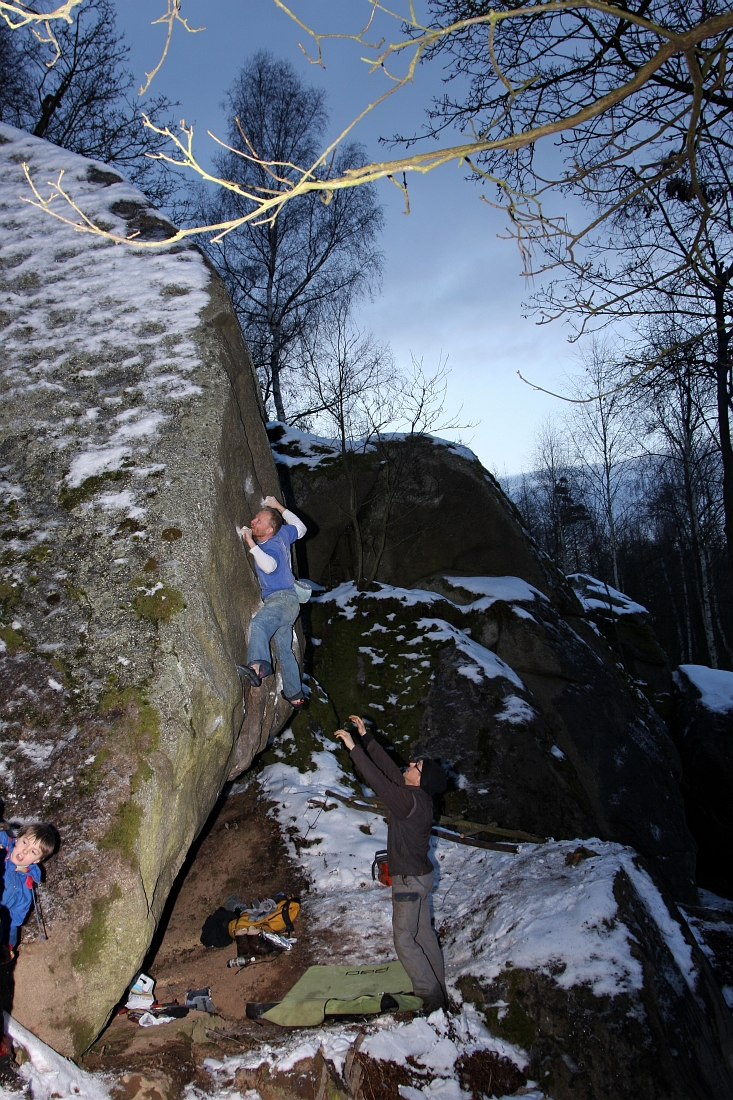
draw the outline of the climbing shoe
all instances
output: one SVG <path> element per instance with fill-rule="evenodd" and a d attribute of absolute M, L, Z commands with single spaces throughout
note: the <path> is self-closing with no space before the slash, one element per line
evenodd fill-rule
<path fill-rule="evenodd" d="M 303 694 L 293 697 L 289 697 L 282 692 L 282 696 L 293 708 L 297 713 L 307 705 L 307 700 Z"/>
<path fill-rule="evenodd" d="M 240 679 L 247 682 L 252 686 L 259 687 L 262 682 L 262 678 L 250 665 L 241 665 L 237 664 L 236 667 Z"/>

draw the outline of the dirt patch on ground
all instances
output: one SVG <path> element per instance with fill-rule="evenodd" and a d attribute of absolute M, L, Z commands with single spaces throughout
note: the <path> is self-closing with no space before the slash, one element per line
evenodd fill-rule
<path fill-rule="evenodd" d="M 226 962 L 237 953 L 234 947 L 206 948 L 199 942 L 203 921 L 232 894 L 245 901 L 279 892 L 298 898 L 307 888 L 299 868 L 288 857 L 277 824 L 266 814 L 266 806 L 258 796 L 257 783 L 251 783 L 246 791 L 225 799 L 181 875 L 146 964 L 147 972 L 156 979 L 155 993 L 160 1002 L 177 999 L 183 1003 L 187 989 L 210 986 L 217 1013 L 229 1020 L 244 1020 L 247 1001 L 278 1001 L 310 964 L 305 919 L 298 917 L 295 925 L 298 942 L 292 951 L 262 961 L 246 969 L 229 969 Z"/>
<path fill-rule="evenodd" d="M 312 962 L 306 919 L 301 912 L 294 929 L 299 941 L 291 952 L 261 960 L 247 968 L 228 969 L 227 961 L 236 954 L 236 947 L 206 948 L 199 942 L 203 921 L 232 894 L 245 901 L 279 892 L 299 898 L 307 889 L 300 868 L 290 860 L 276 823 L 267 814 L 254 781 L 245 791 L 221 800 L 191 852 L 174 888 L 144 968 L 156 981 L 155 996 L 162 1003 L 178 1000 L 183 1005 L 187 990 L 210 987 L 217 1018 L 191 1010 L 186 1018 L 146 1029 L 124 1016 L 115 1016 L 83 1060 L 85 1069 L 113 1072 L 120 1082 L 120 1098 L 137 1088 L 139 1096 L 175 1097 L 188 1082 L 203 1084 L 200 1067 L 205 1057 L 231 1055 L 259 1044 L 276 1028 L 246 1020 L 247 1001 L 276 1001 L 282 998 Z"/>

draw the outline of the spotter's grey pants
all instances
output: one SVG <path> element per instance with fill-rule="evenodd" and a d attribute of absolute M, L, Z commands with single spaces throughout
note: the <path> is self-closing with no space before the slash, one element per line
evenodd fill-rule
<path fill-rule="evenodd" d="M 412 981 L 414 993 L 430 1003 L 443 1003 L 445 999 L 445 981 L 443 961 L 437 937 L 431 923 L 429 904 L 429 895 L 433 886 L 433 872 L 422 876 L 392 876 L 393 930 L 395 949 L 398 957 Z"/>

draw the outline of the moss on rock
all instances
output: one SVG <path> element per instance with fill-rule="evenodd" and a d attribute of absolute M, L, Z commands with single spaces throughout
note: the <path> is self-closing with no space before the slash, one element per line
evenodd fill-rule
<path fill-rule="evenodd" d="M 127 735 L 131 749 L 137 752 L 150 752 L 158 747 L 160 735 L 160 714 L 148 701 L 143 689 L 128 686 L 122 689 L 114 689 L 106 693 L 100 701 L 99 710 L 101 715 L 112 718 L 123 726 Z"/>
<path fill-rule="evenodd" d="M 99 751 L 91 762 L 78 770 L 76 777 L 75 787 L 79 796 L 87 797 L 93 794 L 98 787 L 103 777 L 103 765 L 110 759 L 111 753 L 108 748 L 104 748 Z"/>
<path fill-rule="evenodd" d="M 354 601 L 355 612 L 350 618 L 330 602 L 314 605 L 312 615 L 313 634 L 321 641 L 313 650 L 313 672 L 319 683 L 325 685 L 336 722 L 343 723 L 351 712 L 370 718 L 392 745 L 405 750 L 417 736 L 436 655 L 446 642 L 428 639 L 429 628 L 420 623 L 421 613 L 414 605 L 407 607 L 398 599 L 371 599 L 368 592 L 357 596 Z"/>
<path fill-rule="evenodd" d="M 10 610 L 19 604 L 22 598 L 23 592 L 23 588 L 20 584 L 7 580 L 0 583 L 0 606 L 6 611 Z"/>
<path fill-rule="evenodd" d="M 127 476 L 127 472 L 123 470 L 111 470 L 86 479 L 78 486 L 71 487 L 65 484 L 61 489 L 59 495 L 59 502 L 64 510 L 70 511 L 78 505 L 94 496 L 103 486 L 105 482 L 110 481 L 116 482 L 122 480 Z"/>
<path fill-rule="evenodd" d="M 17 652 L 27 649 L 28 645 L 22 634 L 9 626 L 0 626 L 0 638 L 4 643 L 10 656 L 14 656 Z"/>
<path fill-rule="evenodd" d="M 135 612 L 139 617 L 157 625 L 160 622 L 167 622 L 187 606 L 182 594 L 176 589 L 161 582 L 157 582 L 149 588 L 145 577 L 137 577 L 130 583 L 139 589 L 134 599 L 133 604 Z"/>
<path fill-rule="evenodd" d="M 100 962 L 102 953 L 108 942 L 108 930 L 107 926 L 110 911 L 113 904 L 123 896 L 119 885 L 115 884 L 109 895 L 97 898 L 92 904 L 92 916 L 79 932 L 79 945 L 71 957 L 72 964 L 76 970 L 91 969 Z"/>
<path fill-rule="evenodd" d="M 143 808 L 138 803 L 131 801 L 125 801 L 119 807 L 112 823 L 98 844 L 99 849 L 105 851 L 116 849 L 127 859 L 135 859 L 135 845 L 139 837 L 143 814 Z"/>

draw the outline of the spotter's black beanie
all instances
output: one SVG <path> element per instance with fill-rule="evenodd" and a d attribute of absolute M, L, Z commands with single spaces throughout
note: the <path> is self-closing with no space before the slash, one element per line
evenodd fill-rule
<path fill-rule="evenodd" d="M 436 762 L 428 758 L 424 758 L 422 762 L 421 780 L 420 787 L 433 797 L 444 793 L 447 787 L 447 778 L 446 774 L 440 765 Z"/>

